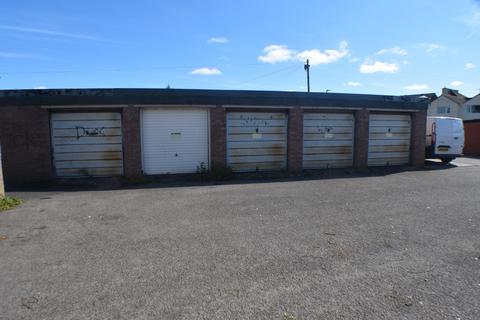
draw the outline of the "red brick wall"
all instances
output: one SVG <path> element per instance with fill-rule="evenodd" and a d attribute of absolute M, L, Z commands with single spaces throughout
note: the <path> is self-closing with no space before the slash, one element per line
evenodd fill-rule
<path fill-rule="evenodd" d="M 222 168 L 226 166 L 226 112 L 225 108 L 221 106 L 219 106 L 210 109 L 210 141 L 211 163 L 211 167 L 218 167 Z"/>
<path fill-rule="evenodd" d="M 355 118 L 354 141 L 354 168 L 360 170 L 365 170 L 368 166 L 368 149 L 369 127 L 369 116 L 370 112 L 366 109 L 362 109 L 355 112 Z"/>
<path fill-rule="evenodd" d="M 295 107 L 289 110 L 288 119 L 288 139 L 287 146 L 288 150 L 287 153 L 287 157 L 288 171 L 295 174 L 302 172 L 303 152 L 303 109 L 299 107 Z"/>
<path fill-rule="evenodd" d="M 410 161 L 411 165 L 420 168 L 424 166 L 425 157 L 426 129 L 426 124 L 427 110 L 412 113 L 411 118 L 412 121 L 411 126 L 411 133 L 410 156 Z"/>
<path fill-rule="evenodd" d="M 2 148 L 2 159 L 6 186 L 49 181 L 53 179 L 53 174 L 51 154 L 50 123 L 48 110 L 35 106 L 24 106 L 20 107 L 2 107 L 0 119 L 0 141 Z"/>
<path fill-rule="evenodd" d="M 2 146 L 2 155 L 5 180 L 7 185 L 40 182 L 52 180 L 54 176 L 52 165 L 52 152 L 50 138 L 50 130 L 49 111 L 38 107 L 24 106 L 26 107 L 3 107 L 0 117 L 0 142 Z M 122 115 L 125 177 L 136 177 L 142 175 L 141 147 L 140 108 L 129 106 L 122 109 Z M 288 147 L 287 162 L 290 173 L 298 173 L 302 171 L 303 143 L 303 110 L 299 107 L 295 107 L 289 110 Z M 222 105 L 210 109 L 210 149 L 212 166 L 224 167 L 226 163 L 226 110 Z M 366 169 L 368 162 L 368 134 L 369 110 L 362 109 L 355 112 L 354 168 L 359 169 Z M 418 167 L 423 166 L 424 158 L 426 115 L 425 111 L 412 113 L 411 164 Z M 473 126 L 466 124 L 466 136 L 480 137 L 480 123 Z M 466 152 L 471 151 L 467 142 Z M 470 142 L 480 140 L 470 138 Z"/>
<path fill-rule="evenodd" d="M 141 135 L 140 122 L 140 108 L 132 106 L 124 107 L 122 113 L 123 146 L 124 154 L 124 171 L 125 177 L 130 178 L 138 177 L 142 175 Z"/>
<path fill-rule="evenodd" d="M 465 137 L 464 154 L 467 155 L 480 156 L 480 122 L 464 122 Z"/>

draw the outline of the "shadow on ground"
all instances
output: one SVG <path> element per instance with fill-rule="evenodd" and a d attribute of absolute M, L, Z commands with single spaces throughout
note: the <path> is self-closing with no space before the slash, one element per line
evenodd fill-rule
<path fill-rule="evenodd" d="M 309 170 L 297 175 L 293 175 L 286 172 L 254 173 L 249 173 L 235 174 L 231 179 L 225 180 L 215 180 L 204 178 L 197 174 L 177 175 L 169 175 L 147 176 L 136 179 L 127 179 L 122 177 L 110 178 L 81 178 L 60 180 L 54 183 L 48 184 L 26 185 L 7 187 L 7 192 L 11 193 L 22 192 L 71 192 L 96 190 L 100 191 L 126 189 L 135 189 L 185 187 L 223 185 L 270 183 L 292 181 L 322 180 L 335 179 L 346 179 L 385 176 L 404 172 L 415 171 L 447 170 L 458 167 L 452 163 L 446 164 L 436 160 L 428 159 L 425 162 L 425 166 L 421 169 L 409 166 L 371 167 L 365 170 L 356 170 L 351 168 L 335 169 Z"/>

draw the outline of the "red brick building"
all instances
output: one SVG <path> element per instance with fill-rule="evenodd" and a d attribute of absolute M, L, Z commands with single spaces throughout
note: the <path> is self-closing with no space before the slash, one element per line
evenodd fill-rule
<path fill-rule="evenodd" d="M 25 184 L 50 181 L 60 178 L 111 176 L 137 177 L 143 175 L 189 173 L 214 167 L 230 167 L 234 172 L 286 171 L 297 173 L 307 170 L 346 167 L 361 169 L 374 166 L 410 165 L 420 167 L 424 161 L 425 131 L 427 104 L 412 97 L 328 93 L 164 89 L 54 89 L 50 90 L 0 90 L 0 141 L 2 148 L 4 175 L 7 184 Z"/>

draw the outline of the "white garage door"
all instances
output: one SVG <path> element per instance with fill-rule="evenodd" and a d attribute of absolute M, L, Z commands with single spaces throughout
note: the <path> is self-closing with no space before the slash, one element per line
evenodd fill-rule
<path fill-rule="evenodd" d="M 143 170 L 145 174 L 194 173 L 202 163 L 208 168 L 209 162 L 209 149 L 208 110 L 204 109 L 174 109 L 144 108 L 142 111 L 142 126 Z"/>
<path fill-rule="evenodd" d="M 375 166 L 404 165 L 409 163 L 410 153 L 411 125 L 411 120 L 410 115 L 388 114 L 371 114 L 369 122 L 369 136 L 368 159 L 368 166 Z"/>
<path fill-rule="evenodd" d="M 231 167 L 233 171 L 240 172 L 269 171 L 282 170 L 286 169 L 287 157 L 287 115 L 283 113 L 249 112 L 229 112 L 227 115 L 227 165 Z"/>
<path fill-rule="evenodd" d="M 123 162 L 122 139 L 121 116 L 119 112 L 90 112 L 88 113 L 53 113 L 51 117 L 51 123 L 54 165 L 56 176 L 61 177 L 119 176 L 123 174 Z"/>
<path fill-rule="evenodd" d="M 353 114 L 349 113 L 304 113 L 303 142 L 303 169 L 310 169 L 335 168 L 353 166 L 354 120 Z"/>

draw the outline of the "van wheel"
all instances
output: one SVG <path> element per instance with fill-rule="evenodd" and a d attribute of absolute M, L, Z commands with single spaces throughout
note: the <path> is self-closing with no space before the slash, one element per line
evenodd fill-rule
<path fill-rule="evenodd" d="M 452 158 L 441 158 L 442 163 L 446 164 L 449 163 L 455 159 L 454 157 Z"/>

